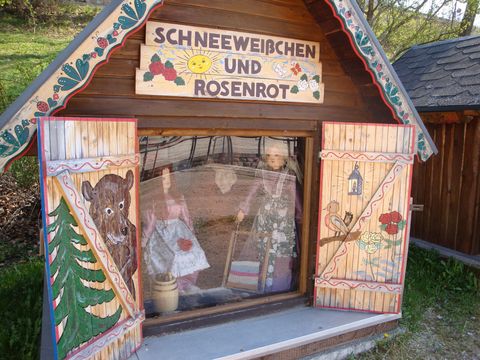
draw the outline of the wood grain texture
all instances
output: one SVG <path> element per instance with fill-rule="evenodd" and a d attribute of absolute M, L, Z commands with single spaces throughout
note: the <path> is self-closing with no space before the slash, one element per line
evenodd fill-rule
<path fill-rule="evenodd" d="M 425 205 L 424 211 L 413 213 L 412 233 L 415 237 L 459 251 L 469 254 L 475 255 L 480 253 L 480 235 L 478 231 L 479 215 L 479 193 L 480 181 L 479 177 L 480 157 L 480 119 L 464 112 L 459 114 L 441 113 L 430 113 L 425 116 L 428 122 L 427 127 L 439 149 L 439 153 L 431 161 L 424 163 L 415 163 L 413 189 L 415 203 Z"/>
<path fill-rule="evenodd" d="M 193 118 L 182 126 L 195 128 L 196 119 L 203 121 L 207 117 L 236 118 L 245 118 L 305 120 L 323 120 L 393 122 L 393 116 L 378 95 L 378 90 L 364 91 L 361 86 L 372 84 L 372 80 L 350 47 L 342 49 L 338 47 L 341 35 L 329 35 L 336 27 L 340 30 L 340 25 L 323 1 L 312 2 L 308 9 L 302 0 L 288 1 L 265 0 L 261 1 L 233 2 L 197 0 L 181 1 L 177 0 L 168 2 L 152 14 L 150 20 L 209 27 L 220 29 L 242 31 L 320 42 L 320 49 L 325 88 L 324 103 L 307 108 L 291 107 L 285 103 L 277 103 L 274 107 L 264 102 L 251 104 L 247 101 L 213 100 L 201 100 L 202 106 L 194 101 L 186 103 L 184 98 L 175 99 L 167 97 L 140 96 L 135 94 L 135 68 L 139 66 L 140 47 L 145 41 L 145 29 L 141 30 L 128 39 L 124 47 L 113 53 L 108 64 L 100 68 L 84 92 L 74 97 L 59 115 L 96 116 L 100 117 L 129 116 L 141 117 L 140 126 L 147 127 L 142 121 L 156 120 L 156 127 L 163 120 L 171 127 L 171 117 Z M 324 29 L 318 21 L 328 22 Z"/>
<path fill-rule="evenodd" d="M 407 223 L 409 216 L 410 182 L 412 163 L 414 135 L 412 127 L 390 125 L 325 123 L 323 135 L 320 202 L 319 207 L 319 249 L 317 255 L 316 305 L 321 307 L 359 310 L 383 313 L 395 313 L 399 311 L 409 234 Z M 363 187 L 360 195 L 352 195 L 349 177 L 356 166 L 363 179 Z M 393 220 L 380 220 L 393 211 L 401 218 L 395 221 L 402 224 L 392 233 L 381 227 L 382 223 L 391 225 Z M 375 157 L 396 157 L 396 163 L 364 161 L 363 153 Z M 352 219 L 347 224 L 347 212 L 352 212 Z M 343 227 L 338 225 L 344 219 Z M 345 158 L 347 151 L 351 156 Z M 409 160 L 402 164 L 405 157 Z"/>
<path fill-rule="evenodd" d="M 52 119 L 42 120 L 41 132 L 43 156 L 42 161 L 45 171 L 44 187 L 45 199 L 44 217 L 58 207 L 63 196 L 67 203 L 71 214 L 76 220 L 75 231 L 86 239 L 86 245 L 77 245 L 79 251 L 92 251 L 97 261 L 92 263 L 84 260 L 80 265 L 87 270 L 102 270 L 106 278 L 105 282 L 89 281 L 88 286 L 93 289 L 102 290 L 113 290 L 116 296 L 112 300 L 89 306 L 89 312 L 95 316 L 104 317 L 110 316 L 122 308 L 118 321 L 108 332 L 98 336 L 86 343 L 79 346 L 78 351 L 68 355 L 69 358 L 81 359 L 85 358 L 100 359 L 123 359 L 128 357 L 142 341 L 140 328 L 144 315 L 142 310 L 143 306 L 139 300 L 140 291 L 137 271 L 132 276 L 135 286 L 135 301 L 130 292 L 102 237 L 89 214 L 90 203 L 80 196 L 82 185 L 86 180 L 95 185 L 104 175 L 113 174 L 125 177 L 128 170 L 135 169 L 136 140 L 134 142 L 135 126 L 134 120 L 116 122 L 112 121 L 100 121 L 96 119 Z M 134 195 L 130 207 L 129 219 L 134 226 L 139 226 L 136 198 Z M 61 335 L 64 331 L 65 321 L 56 327 L 57 334 Z M 48 173 L 48 163 L 58 170 Z M 133 159 L 133 162 L 122 162 L 126 158 Z M 49 241 L 55 235 L 55 233 L 49 233 Z M 87 163 L 88 171 L 84 168 L 83 164 Z M 102 161 L 109 163 L 105 168 Z M 61 170 L 61 174 L 55 177 L 56 173 Z M 69 302 L 69 306 L 74 306 L 74 302 Z M 123 131 L 117 132 L 118 127 Z M 51 216 L 48 221 L 52 221 Z"/>

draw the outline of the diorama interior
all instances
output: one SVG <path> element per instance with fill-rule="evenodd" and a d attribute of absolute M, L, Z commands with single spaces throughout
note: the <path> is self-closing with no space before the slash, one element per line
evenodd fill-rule
<path fill-rule="evenodd" d="M 302 219 L 304 151 L 305 142 L 304 138 L 263 136 L 145 136 L 140 138 L 140 155 L 142 159 L 140 175 L 140 205 L 142 221 L 143 275 L 143 295 L 147 315 L 175 310 L 182 311 L 279 293 L 298 290 L 300 245 Z M 168 300 L 157 299 L 159 289 L 175 277 L 180 300 L 169 308 Z"/>

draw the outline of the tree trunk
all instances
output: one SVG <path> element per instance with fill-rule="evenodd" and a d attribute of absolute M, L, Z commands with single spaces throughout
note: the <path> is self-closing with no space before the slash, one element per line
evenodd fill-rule
<path fill-rule="evenodd" d="M 459 36 L 467 36 L 471 35 L 473 28 L 475 17 L 479 9 L 480 1 L 480 0 L 467 0 L 467 4 L 465 12 L 460 25 L 460 31 Z"/>
<path fill-rule="evenodd" d="M 366 19 L 369 24 L 372 24 L 373 19 L 374 15 L 375 1 L 373 0 L 368 0 L 368 6 L 366 15 Z M 480 0 L 474 0 L 478 2 Z"/>

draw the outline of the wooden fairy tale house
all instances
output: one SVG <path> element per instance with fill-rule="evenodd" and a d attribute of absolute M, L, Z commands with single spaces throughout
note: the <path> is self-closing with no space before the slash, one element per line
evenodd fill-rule
<path fill-rule="evenodd" d="M 409 234 L 411 176 L 414 156 L 426 161 L 437 150 L 406 93 L 354 0 L 204 1 L 115 0 L 94 19 L 1 117 L 0 163 L 3 168 L 26 152 L 37 153 L 40 161 L 48 307 L 54 356 L 60 358 L 121 359 L 136 353 L 141 358 L 298 358 L 353 339 L 392 329 L 400 317 Z"/>
<path fill-rule="evenodd" d="M 395 62 L 394 66 L 404 85 L 439 149 L 439 154 L 431 162 L 415 164 L 413 190 L 415 202 L 424 205 L 424 212 L 416 212 L 412 219 L 412 235 L 431 243 L 473 255 L 480 255 L 480 179 L 479 175 L 480 157 L 480 35 L 460 38 L 414 46 Z"/>

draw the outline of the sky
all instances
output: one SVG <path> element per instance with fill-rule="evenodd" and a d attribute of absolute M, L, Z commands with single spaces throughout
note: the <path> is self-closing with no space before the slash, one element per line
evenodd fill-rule
<path fill-rule="evenodd" d="M 441 16 L 442 16 L 446 18 L 450 18 L 450 14 L 454 11 L 457 10 L 457 15 L 456 19 L 460 21 L 462 17 L 466 7 L 466 2 L 465 0 L 463 1 L 453 0 L 451 4 L 449 6 L 445 6 L 445 8 Z M 436 3 L 437 4 L 441 3 L 441 1 L 439 0 L 431 0 L 425 5 L 424 9 L 429 9 L 431 5 Z M 474 26 L 476 26 L 480 27 L 480 15 L 477 15 L 475 19 Z M 412 0 L 412 3 L 416 1 Z"/>

